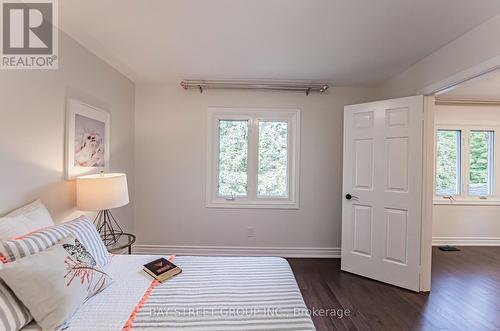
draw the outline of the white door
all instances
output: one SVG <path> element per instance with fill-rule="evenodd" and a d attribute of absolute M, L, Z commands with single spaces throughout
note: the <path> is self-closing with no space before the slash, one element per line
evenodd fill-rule
<path fill-rule="evenodd" d="M 415 291 L 419 290 L 421 215 L 422 191 L 423 95 L 347 106 L 344 111 L 343 193 L 342 236 L 342 252 L 341 269 L 350 272 Z"/>

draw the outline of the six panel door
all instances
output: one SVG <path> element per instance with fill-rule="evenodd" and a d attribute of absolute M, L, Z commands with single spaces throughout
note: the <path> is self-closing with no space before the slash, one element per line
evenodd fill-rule
<path fill-rule="evenodd" d="M 344 117 L 343 190 L 342 233 L 342 256 L 341 269 L 350 272 L 416 291 L 419 291 L 421 211 L 422 191 L 422 166 L 423 95 L 404 98 L 387 100 L 345 107 Z"/>

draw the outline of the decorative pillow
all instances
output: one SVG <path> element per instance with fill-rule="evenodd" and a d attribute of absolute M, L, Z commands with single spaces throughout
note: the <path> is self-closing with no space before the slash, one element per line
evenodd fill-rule
<path fill-rule="evenodd" d="M 12 292 L 2 280 L 0 280 L 0 330 L 11 331 L 18 331 L 26 325 L 32 320 L 32 316 L 26 308 L 16 297 Z"/>
<path fill-rule="evenodd" d="M 84 216 L 82 216 L 72 221 L 50 227 L 29 234 L 24 237 L 17 239 L 0 241 L 0 260 L 4 262 L 12 262 L 24 257 L 44 250 L 52 246 L 65 237 L 71 235 L 78 239 L 89 251 L 95 259 L 98 265 L 104 266 L 110 261 L 110 257 L 93 223 Z"/>
<path fill-rule="evenodd" d="M 5 216 L 0 218 L 0 240 L 14 239 L 40 229 L 54 225 L 54 223 L 47 209 L 39 199 L 31 203 L 13 211 Z"/>
<path fill-rule="evenodd" d="M 45 330 L 58 330 L 67 326 L 71 318 L 78 308 L 90 298 L 104 289 L 111 283 L 111 279 L 97 264 L 94 258 L 79 240 L 71 236 L 62 240 L 47 250 L 23 258 L 14 262 L 6 264 L 0 271 L 0 276 L 29 310 L 38 324 Z"/>

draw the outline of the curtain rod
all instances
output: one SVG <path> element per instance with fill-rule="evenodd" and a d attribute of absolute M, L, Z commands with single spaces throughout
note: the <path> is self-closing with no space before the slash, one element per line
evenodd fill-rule
<path fill-rule="evenodd" d="M 261 90 L 288 91 L 297 92 L 304 92 L 307 96 L 311 92 L 315 92 L 324 93 L 329 87 L 328 83 L 320 82 L 286 81 L 255 81 L 251 80 L 247 81 L 241 80 L 181 80 L 180 85 L 185 89 L 198 89 L 202 94 L 205 89 L 238 89 Z"/>
<path fill-rule="evenodd" d="M 441 97 L 436 97 L 435 102 L 436 105 L 474 105 L 495 106 L 499 106 L 500 104 L 500 99 L 492 98 L 481 98 L 483 99 L 475 98 L 463 98 Z"/>

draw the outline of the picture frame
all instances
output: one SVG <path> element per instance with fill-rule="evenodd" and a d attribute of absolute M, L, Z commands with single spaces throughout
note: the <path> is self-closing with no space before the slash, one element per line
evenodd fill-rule
<path fill-rule="evenodd" d="M 65 179 L 72 180 L 79 176 L 109 171 L 110 153 L 110 113 L 75 99 L 69 99 L 67 103 L 66 120 L 65 155 Z"/>

